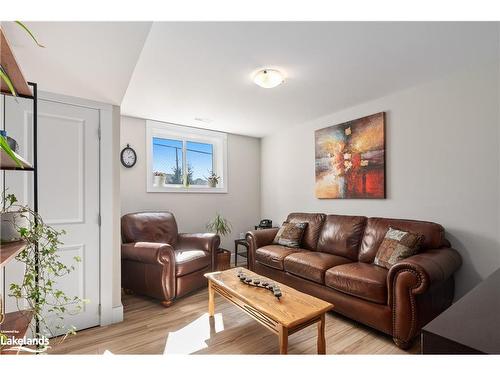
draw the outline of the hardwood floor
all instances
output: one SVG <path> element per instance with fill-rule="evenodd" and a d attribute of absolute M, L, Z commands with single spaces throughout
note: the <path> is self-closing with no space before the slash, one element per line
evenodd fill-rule
<path fill-rule="evenodd" d="M 194 354 L 278 354 L 279 350 L 277 336 L 269 331 L 230 303 L 217 295 L 215 301 L 215 317 L 210 319 L 207 312 L 208 294 L 206 289 L 178 301 L 168 308 L 161 306 L 159 302 L 145 297 L 130 295 L 123 295 L 124 321 L 110 326 L 92 328 L 82 331 L 60 344 L 52 341 L 53 348 L 48 352 L 54 354 L 101 354 L 108 352 L 115 354 L 170 354 L 175 353 Z M 326 313 L 326 354 L 406 354 L 419 352 L 419 343 L 415 342 L 409 352 L 402 351 L 394 345 L 391 338 L 369 328 L 333 313 Z M 313 325 L 290 336 L 288 354 L 316 354 L 317 327 Z"/>

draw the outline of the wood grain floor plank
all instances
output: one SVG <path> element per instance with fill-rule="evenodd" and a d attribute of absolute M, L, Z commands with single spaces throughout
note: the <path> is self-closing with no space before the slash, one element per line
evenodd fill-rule
<path fill-rule="evenodd" d="M 208 293 L 205 289 L 177 301 L 170 308 L 165 308 L 156 301 L 146 297 L 131 295 L 123 295 L 124 321 L 110 326 L 90 328 L 82 331 L 59 344 L 52 340 L 50 354 L 102 354 L 107 351 L 116 354 L 169 354 L 173 353 L 196 354 L 279 354 L 278 338 L 272 333 L 220 296 L 215 296 L 215 318 L 208 318 Z M 409 351 L 403 351 L 395 346 L 390 337 L 334 313 L 326 313 L 326 354 L 407 354 L 420 352 L 418 339 Z M 317 326 L 313 325 L 289 336 L 289 354 L 316 354 Z"/>

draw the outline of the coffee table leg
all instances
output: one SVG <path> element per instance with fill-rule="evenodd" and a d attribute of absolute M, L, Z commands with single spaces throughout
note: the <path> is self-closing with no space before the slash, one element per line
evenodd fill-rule
<path fill-rule="evenodd" d="M 278 337 L 279 335 L 279 340 L 280 354 L 287 354 L 288 346 L 288 329 L 285 327 L 280 325 L 279 328 Z"/>
<path fill-rule="evenodd" d="M 208 282 L 208 292 L 209 296 L 208 305 L 208 311 L 209 317 L 213 317 L 214 316 L 215 308 L 215 294 L 214 290 L 212 286 L 212 282 L 210 279 Z"/>
<path fill-rule="evenodd" d="M 317 346 L 317 350 L 318 354 L 326 354 L 326 349 L 325 328 L 325 314 L 323 313 L 320 318 L 318 322 L 318 329 Z"/>

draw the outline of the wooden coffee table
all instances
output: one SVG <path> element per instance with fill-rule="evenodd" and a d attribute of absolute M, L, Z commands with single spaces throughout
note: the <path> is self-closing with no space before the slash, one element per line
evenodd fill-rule
<path fill-rule="evenodd" d="M 287 354 L 288 342 L 288 336 L 314 323 L 318 323 L 317 354 L 325 354 L 326 350 L 325 329 L 325 313 L 333 308 L 332 304 L 312 296 L 305 294 L 285 285 L 277 283 L 270 279 L 256 274 L 246 269 L 242 269 L 247 276 L 271 281 L 279 285 L 283 296 L 278 300 L 271 291 L 251 286 L 240 281 L 237 275 L 240 268 L 235 268 L 219 272 L 214 272 L 205 274 L 208 280 L 209 287 L 209 301 L 208 308 L 210 317 L 214 317 L 215 305 L 215 292 L 227 299 L 271 331 L 278 335 L 279 339 L 280 354 Z"/>

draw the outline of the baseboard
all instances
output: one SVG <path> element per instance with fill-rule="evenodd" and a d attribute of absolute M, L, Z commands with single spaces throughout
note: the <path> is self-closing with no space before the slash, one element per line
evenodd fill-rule
<path fill-rule="evenodd" d="M 112 308 L 112 324 L 116 323 L 124 321 L 123 320 L 123 305 L 119 304 L 121 305 Z"/>

